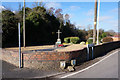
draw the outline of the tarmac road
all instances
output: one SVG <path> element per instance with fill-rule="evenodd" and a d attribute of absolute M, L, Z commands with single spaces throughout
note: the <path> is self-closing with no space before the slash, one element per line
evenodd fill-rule
<path fill-rule="evenodd" d="M 59 78 L 64 78 L 62 77 L 67 78 L 118 78 L 118 52 L 113 52 L 116 54 L 111 53 L 114 54 L 110 56 L 102 61 L 96 65 L 82 72 L 76 74 L 72 73 L 65 75 L 59 76 Z M 70 75 L 73 74 L 75 75 Z"/>

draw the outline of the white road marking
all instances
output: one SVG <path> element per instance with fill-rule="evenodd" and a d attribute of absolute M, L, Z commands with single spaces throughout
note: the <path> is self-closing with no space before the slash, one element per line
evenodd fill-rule
<path fill-rule="evenodd" d="M 117 51 L 113 53 L 104 58 L 92 65 L 86 68 L 79 71 L 75 72 L 71 74 L 69 74 L 65 76 L 64 76 L 60 78 L 65 78 L 71 76 L 82 72 L 98 64 L 104 60 L 118 52 L 119 51 Z"/>

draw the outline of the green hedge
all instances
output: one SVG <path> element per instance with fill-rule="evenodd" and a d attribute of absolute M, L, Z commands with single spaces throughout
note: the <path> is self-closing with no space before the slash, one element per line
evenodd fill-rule
<path fill-rule="evenodd" d="M 79 43 L 82 45 L 85 45 L 85 42 L 83 41 Z"/>
<path fill-rule="evenodd" d="M 78 37 L 70 37 L 70 43 L 77 44 L 79 42 L 80 38 Z"/>
<path fill-rule="evenodd" d="M 93 39 L 89 39 L 87 40 L 88 44 L 92 44 L 93 43 Z"/>
<path fill-rule="evenodd" d="M 66 43 L 70 43 L 70 37 L 66 37 L 65 39 L 64 37 L 64 42 Z"/>
<path fill-rule="evenodd" d="M 65 44 L 66 43 L 70 43 L 77 44 L 80 40 L 80 38 L 78 37 L 67 37 L 65 38 L 64 39 Z"/>

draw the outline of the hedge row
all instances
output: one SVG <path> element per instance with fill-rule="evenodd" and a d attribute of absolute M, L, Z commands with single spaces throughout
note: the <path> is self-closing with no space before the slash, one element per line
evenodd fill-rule
<path fill-rule="evenodd" d="M 67 37 L 65 38 L 64 39 L 65 44 L 66 43 L 70 43 L 77 44 L 80 40 L 80 38 L 78 37 Z"/>

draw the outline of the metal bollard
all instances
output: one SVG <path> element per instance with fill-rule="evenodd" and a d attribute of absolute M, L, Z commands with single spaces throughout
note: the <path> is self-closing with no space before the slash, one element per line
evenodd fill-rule
<path fill-rule="evenodd" d="M 94 52 L 93 54 L 94 50 L 94 44 L 88 44 L 87 47 L 87 60 L 89 60 L 89 47 L 92 47 L 92 60 L 94 57 Z"/>

